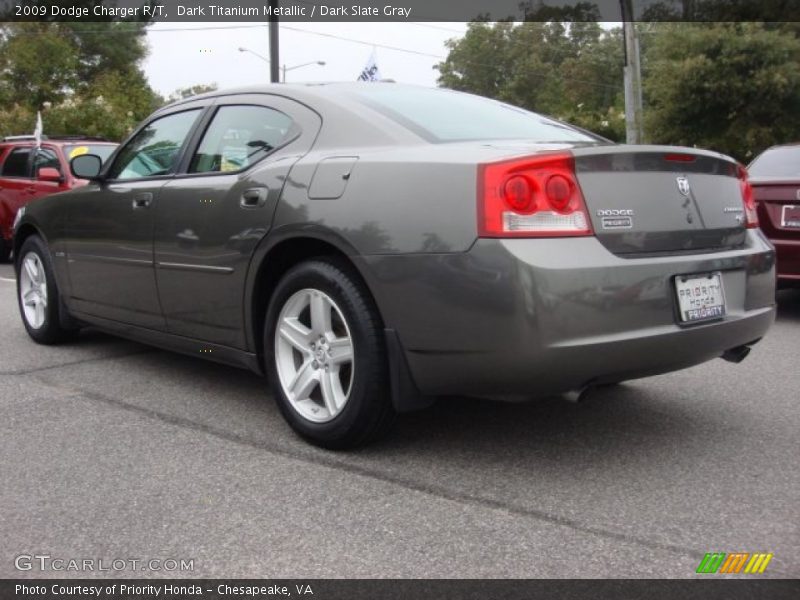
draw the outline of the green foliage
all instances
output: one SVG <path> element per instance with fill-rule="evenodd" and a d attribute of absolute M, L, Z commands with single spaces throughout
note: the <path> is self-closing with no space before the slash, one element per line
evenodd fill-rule
<path fill-rule="evenodd" d="M 193 86 L 177 89 L 173 92 L 165 99 L 165 103 L 170 103 L 186 99 L 190 97 L 210 92 L 215 91 L 219 88 L 215 82 L 210 84 L 197 84 Z"/>
<path fill-rule="evenodd" d="M 446 60 L 438 65 L 440 73 L 439 84 L 445 87 L 480 94 L 569 121 L 615 140 L 624 139 L 623 99 L 622 94 L 622 44 L 619 30 L 605 31 L 595 22 L 556 22 L 496 23 L 472 22 L 463 38 L 446 42 L 450 51 Z"/>
<path fill-rule="evenodd" d="M 781 21 L 788 22 L 797 22 L 800 18 L 800 11 L 797 3 L 790 0 L 723 0 L 662 0 L 649 4 L 642 3 L 643 12 L 640 20 L 655 21 L 681 21 L 728 22 L 752 22 L 759 21 L 776 23 Z"/>
<path fill-rule="evenodd" d="M 0 26 L 0 101 L 4 109 L 0 114 L 0 135 L 29 133 L 33 131 L 37 111 L 41 110 L 45 134 L 50 135 L 73 134 L 97 135 L 118 141 L 162 102 L 152 91 L 139 65 L 147 52 L 144 36 L 147 22 L 68 22 L 4 23 Z"/>
<path fill-rule="evenodd" d="M 646 129 L 648 138 L 653 141 L 711 148 L 746 161 L 772 144 L 797 140 L 800 135 L 800 41 L 792 33 L 754 23 L 721 23 L 717 24 L 655 24 L 651 30 L 653 39 L 648 46 L 644 76 Z"/>
<path fill-rule="evenodd" d="M 639 23 L 643 68 L 645 137 L 649 142 L 703 147 L 718 150 L 745 162 L 772 144 L 800 140 L 800 30 L 792 23 Z M 471 23 L 464 38 L 448 41 L 449 55 L 439 66 L 439 85 L 495 98 L 570 122 L 620 142 L 625 138 L 623 82 L 623 44 L 620 30 L 603 31 L 597 23 L 584 22 Z M 555 10 L 529 3 L 536 17 L 543 10 Z M 680 9 L 692 3 L 674 2 Z M 568 20 L 576 15 L 559 15 Z"/>

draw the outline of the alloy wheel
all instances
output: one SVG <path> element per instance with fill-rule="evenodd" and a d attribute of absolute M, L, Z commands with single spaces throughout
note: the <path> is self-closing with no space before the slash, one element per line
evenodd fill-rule
<path fill-rule="evenodd" d="M 34 329 L 40 329 L 44 324 L 46 316 L 48 298 L 47 293 L 47 282 L 43 262 L 35 252 L 29 252 L 23 257 L 19 276 L 20 278 L 19 293 L 25 319 L 29 326 Z"/>
<path fill-rule="evenodd" d="M 331 297 L 320 290 L 307 288 L 296 292 L 286 300 L 280 312 L 275 333 L 275 360 L 282 390 L 294 410 L 307 420 L 317 423 L 324 423 L 333 419 L 342 412 L 349 398 L 354 376 L 354 347 L 349 327 L 339 307 Z"/>

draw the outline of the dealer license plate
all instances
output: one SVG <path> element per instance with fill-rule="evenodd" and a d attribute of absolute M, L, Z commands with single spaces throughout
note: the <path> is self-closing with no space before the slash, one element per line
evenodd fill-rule
<path fill-rule="evenodd" d="M 782 226 L 788 228 L 796 228 L 800 229 L 800 206 L 796 205 L 784 205 L 782 215 Z"/>
<path fill-rule="evenodd" d="M 726 306 L 721 274 L 717 272 L 704 275 L 692 275 L 678 276 L 674 279 L 681 321 L 687 323 L 717 319 L 724 317 L 726 313 Z"/>

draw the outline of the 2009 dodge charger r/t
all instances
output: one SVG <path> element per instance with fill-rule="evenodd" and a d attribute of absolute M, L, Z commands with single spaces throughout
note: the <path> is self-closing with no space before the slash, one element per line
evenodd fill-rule
<path fill-rule="evenodd" d="M 213 93 L 172 104 L 156 112 L 101 166 L 100 158 L 84 154 L 70 163 L 75 176 L 91 181 L 86 187 L 32 203 L 17 220 L 14 239 L 20 309 L 25 327 L 34 341 L 51 344 L 88 325 L 141 341 L 266 373 L 285 419 L 305 438 L 324 447 L 343 448 L 365 443 L 384 432 L 397 412 L 425 407 L 435 395 L 544 396 L 680 369 L 719 357 L 739 362 L 773 323 L 775 290 L 774 250 L 757 227 L 752 193 L 743 167 L 725 155 L 688 148 L 617 145 L 566 124 L 487 99 L 451 91 L 382 83 L 279 85 Z"/>

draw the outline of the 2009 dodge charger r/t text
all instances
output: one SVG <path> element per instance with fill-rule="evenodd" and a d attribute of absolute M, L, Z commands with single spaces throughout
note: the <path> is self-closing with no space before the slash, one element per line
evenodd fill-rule
<path fill-rule="evenodd" d="M 83 154 L 70 162 L 75 176 L 91 181 L 86 187 L 33 202 L 17 219 L 14 242 L 20 311 L 28 334 L 39 343 L 55 343 L 83 326 L 266 373 L 284 418 L 304 438 L 331 449 L 365 444 L 385 431 L 396 413 L 424 407 L 436 395 L 503 397 L 551 395 L 680 369 L 719 357 L 739 362 L 770 327 L 775 315 L 775 252 L 758 228 L 745 168 L 724 155 L 690 148 L 618 145 L 571 126 L 502 103 L 458 92 L 385 83 L 280 85 L 216 92 L 171 104 L 155 113 L 101 166 L 101 158 Z"/>

